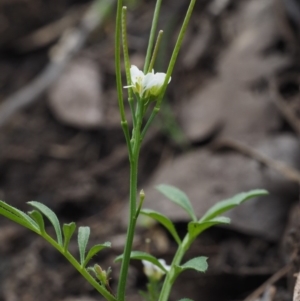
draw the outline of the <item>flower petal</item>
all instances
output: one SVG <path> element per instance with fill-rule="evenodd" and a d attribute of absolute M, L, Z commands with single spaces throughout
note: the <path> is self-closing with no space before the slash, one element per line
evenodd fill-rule
<path fill-rule="evenodd" d="M 130 69 L 130 72 L 132 84 L 134 84 L 142 82 L 145 76 L 143 72 L 140 70 L 134 65 L 132 65 Z"/>

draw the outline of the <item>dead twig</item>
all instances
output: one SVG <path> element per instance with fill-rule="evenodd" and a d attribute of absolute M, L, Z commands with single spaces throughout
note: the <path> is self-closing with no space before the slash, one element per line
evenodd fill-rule
<path fill-rule="evenodd" d="M 287 103 L 278 92 L 278 88 L 276 83 L 273 79 L 270 84 L 270 89 L 271 97 L 276 106 L 281 113 L 293 129 L 297 134 L 300 138 L 300 121 L 296 113 L 296 112 L 295 108 Z M 299 80 L 299 78 L 296 79 Z"/>
<path fill-rule="evenodd" d="M 115 3 L 115 0 L 95 0 L 91 6 L 84 15 L 78 27 L 66 30 L 59 41 L 50 51 L 50 60 L 44 71 L 40 74 L 31 82 L 26 86 L 10 96 L 1 103 L 0 110 L 0 127 L 4 125 L 14 113 L 34 102 L 60 75 L 68 63 L 80 49 L 84 46 L 85 42 L 92 31 L 102 24 L 105 18 Z"/>
<path fill-rule="evenodd" d="M 230 139 L 223 139 L 218 141 L 214 144 L 214 148 L 229 148 L 237 151 L 245 155 L 254 159 L 260 163 L 266 166 L 275 170 L 281 174 L 289 180 L 300 184 L 300 172 L 293 168 L 287 165 L 282 162 L 275 160 L 264 155 L 258 151 L 246 145 L 234 140 Z"/>
<path fill-rule="evenodd" d="M 62 32 L 68 28 L 73 27 L 82 19 L 83 15 L 87 8 L 87 5 L 81 5 L 75 8 L 71 8 L 62 18 L 44 26 L 19 39 L 12 44 L 13 49 L 18 52 L 22 53 L 35 50 L 39 48 L 44 47 L 55 41 L 60 37 Z"/>
<path fill-rule="evenodd" d="M 243 300 L 246 301 L 254 301 L 260 297 L 267 289 L 270 286 L 286 275 L 291 269 L 291 265 L 287 265 L 285 266 L 273 275 L 265 282 L 259 287 L 251 294 L 245 299 Z"/>

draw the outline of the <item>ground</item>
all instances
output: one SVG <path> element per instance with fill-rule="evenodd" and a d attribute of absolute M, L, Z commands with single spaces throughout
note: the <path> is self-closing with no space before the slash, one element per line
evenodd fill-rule
<path fill-rule="evenodd" d="M 273 0 L 198 0 L 161 111 L 145 140 L 141 153 L 139 187 L 146 192 L 145 206 L 165 213 L 174 221 L 180 234 L 184 235 L 188 220 L 182 211 L 166 201 L 153 187 L 162 183 L 175 185 L 188 194 L 199 218 L 214 202 L 251 189 L 264 188 L 271 192 L 268 197 L 254 200 L 229 213 L 232 223 L 230 227 L 216 227 L 205 232 L 192 247 L 186 258 L 202 255 L 209 257 L 209 269 L 204 275 L 186 271 L 176 282 L 170 300 L 176 301 L 183 297 L 208 301 L 231 301 L 238 300 L 291 301 L 296 275 L 299 269 L 299 222 L 300 144 L 299 58 L 300 8 L 297 1 Z M 119 265 L 112 261 L 120 253 L 125 239 L 129 168 L 125 142 L 120 125 L 115 86 L 114 55 L 114 1 L 108 1 L 110 12 L 93 8 L 96 25 L 91 32 L 82 30 L 91 1 L 75 1 L 1 0 L 0 5 L 0 171 L 0 198 L 24 211 L 30 210 L 26 202 L 34 200 L 44 203 L 56 212 L 62 223 L 71 221 L 91 227 L 91 244 L 112 241 L 112 250 L 104 251 L 93 260 L 105 268 L 112 265 L 111 289 L 116 290 Z M 85 301 L 102 300 L 96 293 L 59 254 L 40 238 L 2 217 L 0 223 L 0 301 Z M 128 1 L 128 40 L 131 63 L 141 68 L 143 64 L 155 1 Z M 162 73 L 166 70 L 188 2 L 167 0 L 163 2 L 159 26 L 165 33 L 155 68 Z M 138 226 L 134 246 L 135 250 L 147 250 L 170 263 L 177 246 L 161 226 L 142 221 Z M 132 262 L 128 282 L 128 301 L 142 300 L 137 291 L 145 288 L 146 281 L 140 262 Z M 79 32 L 84 42 L 68 47 L 72 30 Z M 75 239 L 69 246 L 74 255 L 79 256 Z M 150 238 L 150 246 L 144 239 Z"/>

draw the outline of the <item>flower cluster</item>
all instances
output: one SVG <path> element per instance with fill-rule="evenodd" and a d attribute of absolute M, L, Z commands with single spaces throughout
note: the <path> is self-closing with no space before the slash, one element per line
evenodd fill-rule
<path fill-rule="evenodd" d="M 159 281 L 165 273 L 162 269 L 150 262 L 146 260 L 142 260 L 142 262 L 144 266 L 144 270 L 143 270 L 146 276 L 151 279 L 157 281 Z M 170 271 L 170 269 L 171 267 L 167 265 L 164 259 L 159 259 L 159 261 L 164 268 L 166 269 L 164 270 Z"/>
<path fill-rule="evenodd" d="M 139 70 L 136 66 L 132 65 L 130 69 L 131 83 L 131 85 L 123 87 L 126 88 L 132 88 L 134 93 L 135 93 L 139 94 L 140 98 L 144 98 L 153 96 L 154 97 L 158 96 L 164 83 L 166 77 L 166 73 L 159 73 L 161 72 L 154 73 L 154 70 L 153 70 L 145 75 L 143 71 Z M 170 78 L 168 83 L 170 82 L 171 78 Z"/>

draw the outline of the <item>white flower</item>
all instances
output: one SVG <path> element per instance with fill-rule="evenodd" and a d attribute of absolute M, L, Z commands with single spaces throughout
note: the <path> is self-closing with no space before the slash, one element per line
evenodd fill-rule
<path fill-rule="evenodd" d="M 144 266 L 144 272 L 147 277 L 157 281 L 160 280 L 165 273 L 162 269 L 150 262 L 146 260 L 142 260 L 142 262 Z M 165 269 L 166 271 L 170 271 L 170 269 L 171 267 L 167 265 L 164 259 L 160 259 L 158 260 Z"/>
<path fill-rule="evenodd" d="M 158 96 L 160 92 L 161 88 L 164 83 L 166 75 L 165 73 L 154 73 L 154 70 L 153 70 L 145 75 L 142 71 L 137 68 L 136 66 L 132 65 L 130 69 L 131 83 L 131 85 L 123 87 L 126 88 L 132 88 L 135 94 L 136 92 L 141 98 L 143 97 Z M 169 81 L 169 83 L 171 79 L 170 77 Z"/>
<path fill-rule="evenodd" d="M 158 96 L 160 92 L 161 88 L 164 83 L 166 75 L 165 73 L 155 73 L 157 74 L 152 73 L 148 73 L 146 76 L 146 78 L 148 74 L 151 74 L 153 76 L 149 76 L 147 81 L 145 81 L 145 85 L 144 90 L 146 91 L 148 90 L 150 95 L 154 96 Z M 168 83 L 170 82 L 171 78 L 170 78 Z"/>

